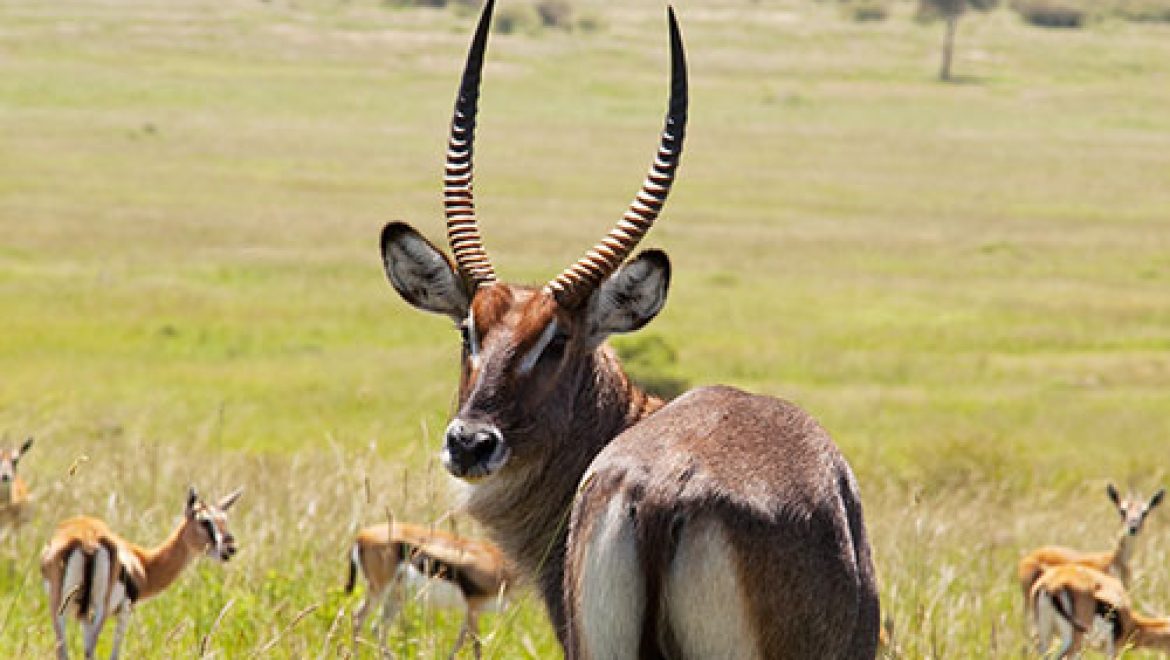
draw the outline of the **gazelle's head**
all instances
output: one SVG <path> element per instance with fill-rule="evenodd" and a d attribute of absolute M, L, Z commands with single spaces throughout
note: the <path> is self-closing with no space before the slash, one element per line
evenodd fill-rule
<path fill-rule="evenodd" d="M 663 251 L 649 250 L 624 263 L 655 220 L 670 190 L 682 148 L 687 112 L 687 82 L 685 56 L 673 9 L 669 14 L 672 70 L 669 109 L 658 152 L 640 191 L 616 227 L 579 260 L 542 287 L 513 286 L 498 280 L 481 239 L 472 196 L 472 155 L 480 76 L 494 1 L 486 1 L 465 65 L 451 126 L 444 184 L 447 231 L 453 262 L 409 225 L 397 222 L 385 226 L 380 240 L 383 260 L 390 283 L 407 302 L 417 308 L 450 317 L 462 337 L 462 371 L 458 412 L 446 430 L 442 460 L 449 473 L 472 481 L 558 450 L 528 440 L 534 437 L 566 437 L 569 425 L 590 420 L 580 401 L 603 399 L 606 393 L 599 371 L 616 369 L 613 354 L 599 348 L 609 334 L 633 331 L 650 321 L 664 305 L 670 278 L 670 262 Z"/>
<path fill-rule="evenodd" d="M 11 450 L 6 448 L 0 450 L 0 489 L 7 490 L 11 483 L 15 481 L 17 477 L 17 467 L 20 460 L 23 456 L 31 447 L 33 443 L 33 438 L 29 437 L 19 448 Z"/>
<path fill-rule="evenodd" d="M 1161 503 L 1164 496 L 1165 489 L 1160 489 L 1152 496 L 1148 502 L 1136 496 L 1130 496 L 1122 499 L 1113 484 L 1107 484 L 1107 494 L 1116 507 L 1122 521 L 1124 532 L 1130 536 L 1135 536 L 1140 533 L 1147 515 L 1150 511 Z"/>
<path fill-rule="evenodd" d="M 227 512 L 235 503 L 242 493 L 242 488 L 237 489 L 214 504 L 208 504 L 199 498 L 193 486 L 188 492 L 185 510 L 186 524 L 183 531 L 184 539 L 188 546 L 200 553 L 205 553 L 211 558 L 226 562 L 237 552 L 236 541 L 228 526 Z"/>

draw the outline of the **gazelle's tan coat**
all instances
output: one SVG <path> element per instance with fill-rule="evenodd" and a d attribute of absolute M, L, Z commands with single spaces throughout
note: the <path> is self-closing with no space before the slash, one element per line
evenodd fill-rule
<path fill-rule="evenodd" d="M 346 587 L 347 594 L 354 590 L 358 572 L 363 575 L 367 584 L 367 592 L 363 601 L 354 614 L 353 633 L 355 641 L 368 616 L 382 603 L 383 608 L 382 619 L 379 624 L 379 637 L 383 647 L 385 634 L 395 615 L 402 595 L 400 586 L 412 571 L 424 577 L 442 580 L 458 590 L 465 608 L 465 619 L 451 656 L 457 652 L 470 633 L 476 658 L 480 657 L 481 647 L 477 624 L 479 615 L 484 611 L 498 605 L 513 585 L 513 574 L 499 549 L 487 541 L 464 538 L 428 527 L 397 522 L 376 525 L 360 530 L 351 549 L 349 575 Z"/>
<path fill-rule="evenodd" d="M 440 458 L 448 472 L 465 481 L 464 506 L 540 591 L 568 658 L 667 657 L 867 658 L 875 655 L 879 631 L 878 597 L 858 490 L 851 470 L 823 428 L 794 404 L 725 387 L 700 388 L 666 404 L 631 382 L 605 341 L 608 335 L 638 330 L 662 310 L 670 280 L 670 261 L 662 251 L 648 250 L 627 261 L 662 209 L 678 168 L 687 119 L 688 89 L 683 41 L 672 11 L 669 17 L 671 73 L 669 109 L 659 146 L 645 181 L 617 225 L 587 254 L 542 287 L 515 286 L 498 280 L 479 233 L 472 193 L 472 150 L 482 64 L 494 2 L 487 0 L 469 52 L 451 126 L 443 191 L 453 263 L 409 225 L 395 221 L 383 229 L 381 244 L 387 277 L 400 295 L 416 308 L 450 317 L 463 335 L 463 358 L 458 410 L 447 428 Z"/>
<path fill-rule="evenodd" d="M 226 512 L 240 496 L 239 489 L 213 506 L 200 501 L 192 488 L 188 494 L 183 520 L 160 545 L 152 548 L 142 547 L 117 535 L 102 520 L 84 516 L 68 519 L 59 524 L 41 556 L 41 571 L 49 597 L 49 609 L 53 622 L 58 658 L 67 658 L 66 623 L 69 614 L 80 620 L 84 631 L 85 658 L 92 658 L 105 620 L 111 615 L 118 616 L 111 658 L 117 658 L 134 605 L 141 600 L 155 596 L 171 585 L 191 561 L 205 554 L 220 561 L 228 561 L 236 551 L 235 541 L 227 527 Z"/>
<path fill-rule="evenodd" d="M 18 528 L 31 518 L 32 508 L 28 486 L 17 470 L 19 462 L 33 444 L 33 438 L 29 437 L 19 448 L 11 450 L 7 449 L 0 449 L 0 536 L 11 528 Z"/>
<path fill-rule="evenodd" d="M 1165 653 L 1170 652 L 1170 617 L 1149 617 L 1134 610 L 1129 596 L 1121 582 L 1112 576 L 1082 565 L 1070 564 L 1051 568 L 1044 573 L 1034 586 L 1032 595 L 1040 637 L 1040 649 L 1043 654 L 1054 630 L 1060 635 L 1061 643 L 1055 657 L 1064 658 L 1079 654 L 1090 631 L 1099 632 L 1104 641 L 1107 655 L 1113 659 L 1124 648 L 1155 650 Z"/>
<path fill-rule="evenodd" d="M 1046 655 L 1054 633 L 1059 636 L 1060 644 L 1055 654 L 1059 659 L 1079 654 L 1083 649 L 1090 626 L 1097 623 L 1097 602 L 1113 603 L 1115 607 L 1124 604 L 1128 608 L 1128 594 L 1119 580 L 1099 570 L 1078 564 L 1061 564 L 1045 570 L 1032 586 L 1029 595 L 1030 611 L 1037 634 L 1037 647 L 1040 655 Z M 1109 647 L 1112 655 L 1112 636 L 1102 627 L 1096 631 Z"/>
<path fill-rule="evenodd" d="M 1028 608 L 1032 605 L 1032 587 L 1047 568 L 1066 564 L 1075 564 L 1111 574 L 1119 579 L 1123 585 L 1128 586 L 1131 579 L 1130 560 L 1139 535 L 1149 512 L 1160 504 L 1164 496 L 1164 489 L 1157 491 L 1148 502 L 1133 496 L 1122 499 L 1114 486 L 1110 484 L 1107 488 L 1107 494 L 1119 513 L 1122 522 L 1113 551 L 1083 552 L 1060 546 L 1044 546 L 1032 551 L 1023 557 L 1018 564 L 1017 577 Z"/>

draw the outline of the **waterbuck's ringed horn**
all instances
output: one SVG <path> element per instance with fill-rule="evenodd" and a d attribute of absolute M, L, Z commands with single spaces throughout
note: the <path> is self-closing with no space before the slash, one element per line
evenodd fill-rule
<path fill-rule="evenodd" d="M 658 151 L 640 190 L 619 222 L 606 236 L 583 257 L 551 281 L 546 288 L 564 308 L 576 308 L 586 300 L 598 284 L 604 280 L 620 266 L 654 223 L 668 195 L 679 161 L 683 145 L 687 116 L 688 94 L 686 60 L 680 33 L 673 8 L 668 8 L 671 51 L 671 87 L 668 111 Z"/>
<path fill-rule="evenodd" d="M 563 307 L 576 308 L 587 298 L 596 286 L 620 266 L 654 223 L 668 195 L 681 154 L 687 117 L 688 95 L 686 61 L 680 33 L 674 11 L 671 7 L 668 12 L 671 49 L 671 86 L 668 112 L 658 151 L 640 190 L 617 225 L 583 257 L 547 284 L 546 289 Z M 460 272 L 469 280 L 472 289 L 496 282 L 495 273 L 483 244 L 475 214 L 472 188 L 474 131 L 482 66 L 495 0 L 487 0 L 481 14 L 466 62 L 451 124 L 444 181 L 444 196 L 449 242 Z"/>
<path fill-rule="evenodd" d="M 480 235 L 475 214 L 472 188 L 473 170 L 472 158 L 475 123 L 483 58 L 495 0 L 486 0 L 466 61 L 453 114 L 445 167 L 444 186 L 444 200 L 449 243 L 459 270 L 468 281 L 473 292 L 479 285 L 489 285 L 497 280 Z"/>

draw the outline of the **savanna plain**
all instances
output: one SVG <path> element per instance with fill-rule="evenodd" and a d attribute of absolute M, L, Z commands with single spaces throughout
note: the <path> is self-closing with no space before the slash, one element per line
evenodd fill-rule
<path fill-rule="evenodd" d="M 333 657 L 350 655 L 348 615 L 360 598 L 343 593 L 348 547 L 355 529 L 393 517 L 476 535 L 475 523 L 451 511 L 451 486 L 436 458 L 457 382 L 458 334 L 446 320 L 410 310 L 387 285 L 378 259 L 377 234 L 386 221 L 404 218 L 442 242 L 440 179 L 449 112 L 474 16 L 469 12 L 328 1 L 1 0 L 0 5 L 0 430 L 7 445 L 37 438 L 19 468 L 35 494 L 35 518 L 0 542 L 0 657 L 48 657 L 54 640 L 36 560 L 56 521 L 80 513 L 100 516 L 133 541 L 157 543 L 179 519 L 188 483 L 213 497 L 244 486 L 231 522 L 241 552 L 226 566 L 201 560 L 170 590 L 138 607 L 123 650 L 128 657 Z M 668 250 L 675 270 L 667 308 L 647 329 L 616 341 L 635 376 L 662 385 L 727 383 L 797 401 L 828 427 L 857 472 L 880 575 L 883 607 L 904 658 L 1022 657 L 1028 651 L 1014 564 L 1027 549 L 1049 542 L 1105 550 L 1118 526 L 1104 486 L 1150 493 L 1170 478 L 1170 28 L 1105 21 L 1075 31 L 1032 28 L 1004 9 L 960 21 L 954 84 L 935 80 L 942 26 L 914 23 L 912 3 L 894 3 L 890 20 L 869 25 L 845 21 L 832 3 L 713 0 L 678 4 L 691 66 L 691 116 L 682 168 L 665 212 L 644 244 Z M 664 8 L 658 1 L 573 3 L 593 18 L 590 29 L 525 31 L 493 35 L 485 71 L 476 156 L 476 200 L 487 244 L 502 278 L 539 283 L 558 273 L 612 226 L 642 179 L 660 131 L 668 79 Z M 535 596 L 482 622 L 488 657 L 552 657 L 559 650 Z M 1170 613 L 1170 512 L 1154 511 L 1135 556 L 1134 600 L 1144 612 Z M 455 640 L 460 613 L 413 604 L 389 636 L 399 657 L 441 656 Z"/>

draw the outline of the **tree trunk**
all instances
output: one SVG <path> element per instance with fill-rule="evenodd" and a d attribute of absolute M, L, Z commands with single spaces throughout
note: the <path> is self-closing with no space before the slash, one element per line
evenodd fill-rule
<path fill-rule="evenodd" d="M 945 82 L 951 81 L 951 68 L 953 53 L 955 35 L 957 27 L 958 17 L 957 13 L 946 16 L 946 32 L 944 42 L 940 72 L 940 79 Z"/>

